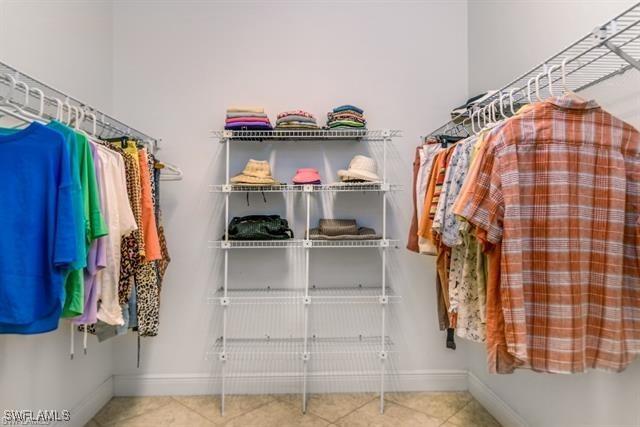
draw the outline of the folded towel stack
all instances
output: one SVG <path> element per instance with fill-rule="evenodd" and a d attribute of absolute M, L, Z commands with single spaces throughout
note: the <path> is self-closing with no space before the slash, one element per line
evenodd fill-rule
<path fill-rule="evenodd" d="M 267 115 L 264 113 L 264 109 L 260 107 L 231 107 L 227 109 L 225 129 L 232 130 L 272 130 L 272 126 Z"/>
<path fill-rule="evenodd" d="M 356 129 L 364 129 L 366 126 L 366 121 L 363 114 L 363 110 L 352 105 L 343 105 L 333 109 L 333 111 L 328 113 L 327 127 L 331 129 L 341 128 Z"/>
<path fill-rule="evenodd" d="M 276 129 L 318 129 L 315 117 L 312 114 L 302 110 L 294 110 L 292 111 L 288 111 L 278 114 L 276 124 Z"/>

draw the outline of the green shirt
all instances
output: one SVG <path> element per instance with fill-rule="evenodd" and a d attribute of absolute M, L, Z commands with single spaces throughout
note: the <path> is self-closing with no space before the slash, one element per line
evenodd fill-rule
<path fill-rule="evenodd" d="M 85 261 L 89 246 L 93 240 L 108 234 L 108 229 L 101 213 L 99 194 L 93 159 L 89 142 L 85 135 L 74 132 L 75 136 L 77 160 L 78 165 L 82 200 L 83 233 L 84 239 L 83 245 L 85 253 Z M 82 268 L 69 272 L 65 286 L 67 292 L 61 317 L 73 317 L 83 314 L 84 308 L 84 273 Z"/>

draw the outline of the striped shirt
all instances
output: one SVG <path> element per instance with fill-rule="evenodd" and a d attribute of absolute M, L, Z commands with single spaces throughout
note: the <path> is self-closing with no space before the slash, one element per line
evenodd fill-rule
<path fill-rule="evenodd" d="M 485 232 L 488 243 L 502 244 L 500 290 L 507 349 L 518 365 L 545 372 L 566 373 L 582 372 L 589 368 L 622 371 L 640 352 L 640 135 L 637 130 L 603 110 L 593 101 L 581 101 L 569 96 L 549 99 L 510 120 L 499 129 L 486 135 L 485 154 L 479 168 L 474 190 L 459 213 Z"/>

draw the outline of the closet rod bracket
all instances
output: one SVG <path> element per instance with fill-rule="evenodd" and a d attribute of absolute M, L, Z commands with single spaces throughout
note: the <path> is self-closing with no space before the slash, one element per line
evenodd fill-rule
<path fill-rule="evenodd" d="M 602 44 L 625 61 L 629 63 L 632 67 L 640 71 L 640 61 L 637 60 L 618 46 L 614 44 L 610 41 L 606 41 Z"/>

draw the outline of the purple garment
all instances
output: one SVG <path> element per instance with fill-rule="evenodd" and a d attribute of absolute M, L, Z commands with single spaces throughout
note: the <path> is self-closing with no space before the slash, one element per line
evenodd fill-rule
<path fill-rule="evenodd" d="M 270 123 L 246 122 L 236 122 L 234 123 L 229 123 L 225 125 L 225 129 L 230 130 L 271 130 L 273 129 Z"/>
<path fill-rule="evenodd" d="M 97 314 L 98 296 L 100 295 L 99 282 L 97 279 L 97 275 L 100 270 L 106 267 L 107 260 L 106 253 L 106 235 L 93 241 L 90 246 L 87 257 L 87 265 L 84 274 L 84 295 L 85 301 L 83 314 L 73 319 L 74 324 L 93 324 L 97 322 Z M 100 196 L 101 208 L 101 213 L 108 224 L 108 220 L 104 206 L 106 197 L 102 189 L 101 172 L 102 166 L 99 157 L 96 153 L 97 149 L 93 143 L 90 143 L 91 153 L 93 158 L 97 184 Z"/>

